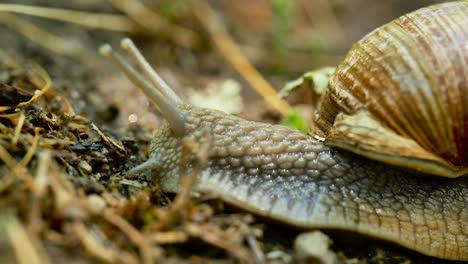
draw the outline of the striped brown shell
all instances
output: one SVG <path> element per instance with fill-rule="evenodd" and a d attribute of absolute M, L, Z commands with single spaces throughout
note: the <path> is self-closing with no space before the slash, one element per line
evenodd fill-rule
<path fill-rule="evenodd" d="M 327 144 L 343 148 L 370 158 L 432 174 L 448 177 L 457 177 L 467 174 L 468 170 L 468 1 L 459 1 L 430 6 L 405 15 L 373 31 L 353 46 L 343 62 L 339 66 L 336 73 L 330 80 L 330 86 L 322 101 L 322 107 L 318 114 L 316 122 L 318 127 L 325 136 Z"/>

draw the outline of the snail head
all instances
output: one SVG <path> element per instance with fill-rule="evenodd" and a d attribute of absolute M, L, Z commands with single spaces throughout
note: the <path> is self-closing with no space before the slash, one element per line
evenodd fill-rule
<path fill-rule="evenodd" d="M 167 122 L 155 131 L 148 160 L 128 171 L 126 175 L 133 175 L 148 170 L 158 171 L 158 185 L 165 191 L 174 192 L 178 191 L 181 159 L 182 159 L 183 143 L 183 139 L 192 139 L 192 142 L 204 142 L 209 145 L 207 139 L 207 129 L 201 129 L 205 123 L 203 120 L 210 117 L 203 117 L 211 110 L 196 108 L 184 103 L 154 70 L 139 51 L 130 39 L 126 38 L 121 41 L 122 48 L 127 51 L 137 66 L 142 70 L 144 74 L 140 73 L 122 57 L 119 53 L 115 52 L 109 44 L 105 44 L 99 48 L 100 53 L 109 58 L 117 65 L 118 65 L 131 81 L 144 92 L 147 97 L 157 106 Z M 192 169 L 196 154 L 189 154 L 192 156 L 187 164 L 188 170 Z"/>

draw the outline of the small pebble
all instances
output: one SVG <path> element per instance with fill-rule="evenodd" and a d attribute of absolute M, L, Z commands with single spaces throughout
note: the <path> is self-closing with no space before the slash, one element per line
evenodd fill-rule
<path fill-rule="evenodd" d="M 106 204 L 105 200 L 100 197 L 101 196 L 94 194 L 92 194 L 88 196 L 88 204 L 89 208 L 92 212 L 96 214 L 100 213 L 105 209 L 107 204 Z"/>
<path fill-rule="evenodd" d="M 296 237 L 294 244 L 295 254 L 296 252 L 297 263 L 312 263 L 329 264 L 333 264 L 338 263 L 337 257 L 333 251 L 328 248 L 332 244 L 332 240 L 328 236 L 323 233 L 319 231 L 314 231 L 312 232 L 302 233 Z"/>
<path fill-rule="evenodd" d="M 90 164 L 86 161 L 85 160 L 81 160 L 79 163 L 79 168 L 84 172 L 88 174 L 92 173 L 92 168 Z"/>

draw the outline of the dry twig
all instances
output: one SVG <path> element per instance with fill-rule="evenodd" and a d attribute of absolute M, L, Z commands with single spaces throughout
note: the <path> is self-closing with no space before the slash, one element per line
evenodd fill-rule
<path fill-rule="evenodd" d="M 39 131 L 43 129 L 39 128 L 36 128 L 34 129 L 35 135 L 33 141 L 31 145 L 28 149 L 22 160 L 20 162 L 21 165 L 26 166 L 27 166 L 33 157 L 36 152 L 38 143 L 40 136 Z"/>
<path fill-rule="evenodd" d="M 33 178 L 31 174 L 29 172 L 26 167 L 25 167 L 19 163 L 17 163 L 14 159 L 2 145 L 0 145 L 0 160 L 2 160 L 7 166 L 10 170 L 12 174 L 16 175 L 19 178 L 29 187 L 33 185 Z"/>
<path fill-rule="evenodd" d="M 192 1 L 193 11 L 198 19 L 210 35 L 215 45 L 220 51 L 221 53 L 243 77 L 264 99 L 267 102 L 283 115 L 286 115 L 290 108 L 288 103 L 282 99 L 280 97 L 270 83 L 264 79 L 261 75 L 243 54 L 239 47 L 222 26 L 222 24 L 217 17 L 215 12 L 206 1 Z"/>
<path fill-rule="evenodd" d="M 127 155 L 127 150 L 122 146 L 116 142 L 111 138 L 107 137 L 94 123 L 91 123 L 91 128 L 98 133 L 98 134 L 106 144 L 118 154 L 123 157 Z"/>
<path fill-rule="evenodd" d="M 7 216 L 5 220 L 6 222 L 6 230 L 12 246 L 15 252 L 16 260 L 21 264 L 50 263 L 50 261 L 46 253 L 46 252 L 37 238 L 28 233 L 21 223 L 13 216 Z"/>
<path fill-rule="evenodd" d="M 45 48 L 57 53 L 72 57 L 80 58 L 80 57 L 87 52 L 78 43 L 55 35 L 45 30 L 30 22 L 23 19 L 16 15 L 7 13 L 0 13 L 0 22 L 5 25 L 9 26 L 11 28 L 15 31 L 21 34 L 32 41 Z"/>
<path fill-rule="evenodd" d="M 224 250 L 241 261 L 246 262 L 251 259 L 249 252 L 242 246 L 234 242 L 232 238 L 233 234 L 224 231 L 218 227 L 214 225 L 198 225 L 191 223 L 187 223 L 184 227 L 185 232 L 187 232 L 190 236 L 197 237 L 209 244 Z"/>
<path fill-rule="evenodd" d="M 127 32 L 137 32 L 140 28 L 132 21 L 124 16 L 111 14 L 86 12 L 56 8 L 33 6 L 14 4 L 0 4 L 0 12 L 7 12 L 30 15 L 55 20 L 71 23 L 91 28 L 103 29 L 112 31 Z"/>
<path fill-rule="evenodd" d="M 107 263 L 116 263 L 119 259 L 122 261 L 121 257 L 117 251 L 109 246 L 104 245 L 94 237 L 91 233 L 82 222 L 74 222 L 72 225 L 72 229 L 76 235 L 80 240 L 82 244 L 90 254 L 98 259 Z M 130 256 L 126 256 L 126 263 L 139 263 L 136 259 Z"/>
<path fill-rule="evenodd" d="M 167 244 L 182 243 L 187 241 L 188 240 L 188 236 L 185 232 L 177 230 L 173 231 L 166 231 L 168 232 L 161 231 L 150 233 L 147 234 L 147 240 L 152 243 L 157 244 Z"/>
<path fill-rule="evenodd" d="M 136 0 L 132 1 L 122 0 L 107 0 L 115 7 L 125 13 L 139 25 L 155 35 L 163 34 L 174 41 L 176 43 L 181 46 L 192 48 L 200 46 L 200 39 L 197 33 L 189 29 L 172 23 L 152 10 L 148 8 L 140 2 Z"/>
<path fill-rule="evenodd" d="M 161 253 L 157 249 L 157 248 L 150 244 L 146 237 L 139 231 L 127 221 L 110 209 L 106 209 L 104 212 L 103 217 L 105 220 L 117 227 L 139 248 L 142 258 L 143 263 L 154 263 L 154 261 Z"/>
<path fill-rule="evenodd" d="M 26 117 L 23 112 L 20 112 L 19 115 L 18 123 L 17 124 L 14 131 L 14 136 L 11 141 L 12 145 L 16 145 L 18 142 L 20 136 L 21 130 L 24 124 Z"/>

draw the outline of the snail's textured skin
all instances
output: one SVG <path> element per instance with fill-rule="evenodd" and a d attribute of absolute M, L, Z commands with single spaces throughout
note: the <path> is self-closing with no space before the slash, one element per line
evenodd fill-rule
<path fill-rule="evenodd" d="M 225 200 L 245 209 L 290 224 L 303 227 L 347 230 L 389 241 L 424 254 L 447 259 L 468 260 L 468 186 L 466 177 L 451 179 L 428 176 L 422 177 L 416 173 L 396 168 L 356 156 L 347 152 L 329 148 L 311 137 L 289 128 L 248 121 L 216 111 L 183 105 L 179 107 L 186 113 L 188 120 L 186 126 L 187 136 L 209 145 L 208 162 L 202 170 L 197 186 L 197 190 L 215 193 Z M 164 126 L 156 132 L 153 143 L 151 159 L 157 161 L 157 178 L 162 190 L 176 192 L 178 188 L 180 156 L 180 139 L 175 137 L 168 126 Z"/>

